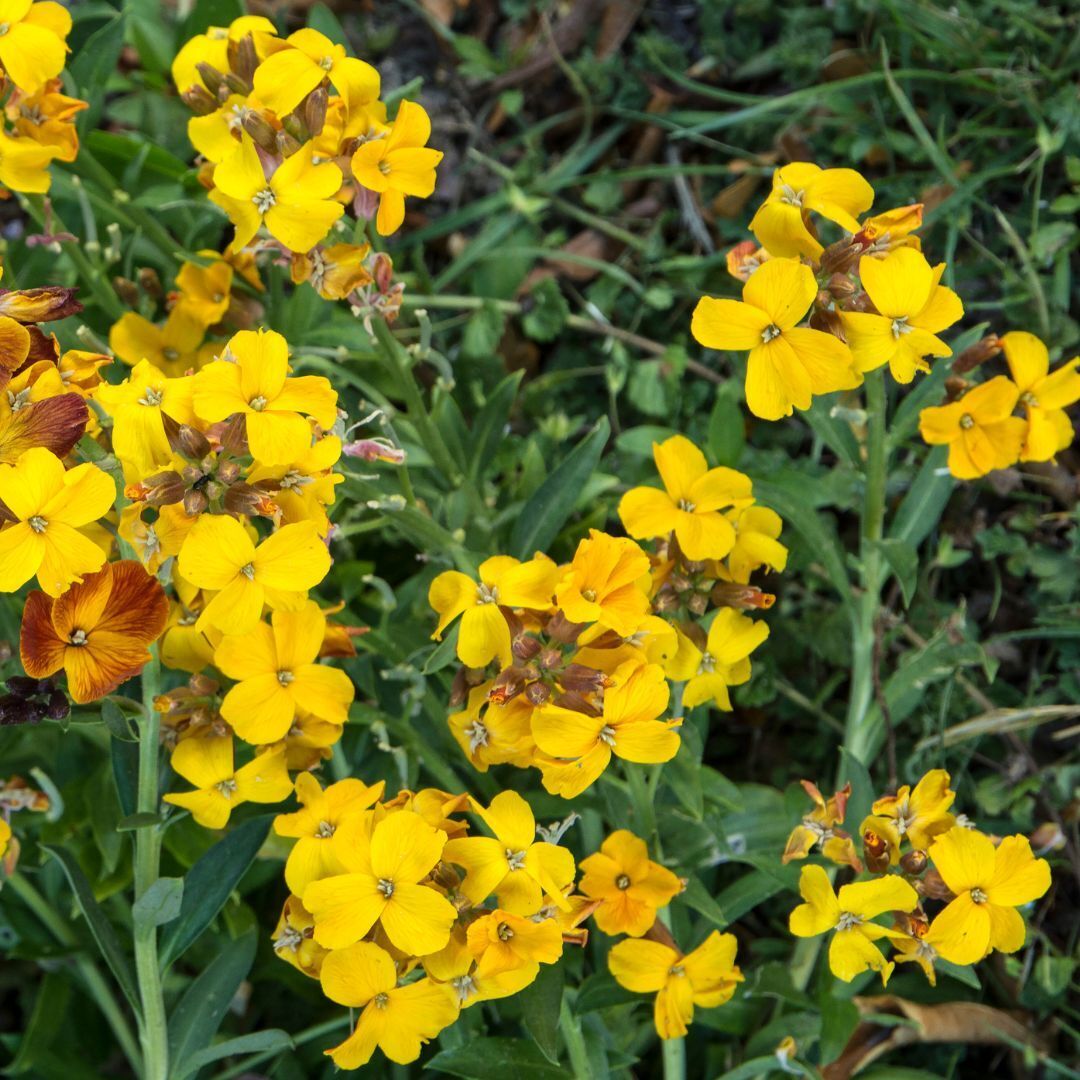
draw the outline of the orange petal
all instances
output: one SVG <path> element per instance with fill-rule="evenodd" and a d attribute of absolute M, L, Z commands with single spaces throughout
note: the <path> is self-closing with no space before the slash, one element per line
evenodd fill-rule
<path fill-rule="evenodd" d="M 35 402 L 0 417 L 0 462 L 13 464 L 22 452 L 36 446 L 43 447 L 64 458 L 85 432 L 89 416 L 86 402 L 77 393 L 69 393 Z"/>
<path fill-rule="evenodd" d="M 51 616 L 54 603 L 53 599 L 41 591 L 33 591 L 28 596 L 24 607 L 20 637 L 20 654 L 23 667 L 27 674 L 33 678 L 45 678 L 59 671 L 64 665 L 65 642 L 60 638 L 54 629 Z"/>

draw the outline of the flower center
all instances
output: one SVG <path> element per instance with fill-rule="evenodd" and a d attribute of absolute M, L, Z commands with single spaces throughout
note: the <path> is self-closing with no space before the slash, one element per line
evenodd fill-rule
<path fill-rule="evenodd" d="M 695 505 L 687 499 L 680 499 L 678 503 L 678 508 L 685 512 L 692 513 L 695 509 Z"/>
<path fill-rule="evenodd" d="M 215 303 L 221 303 L 225 299 L 225 295 L 219 291 L 213 294 L 212 298 Z"/>
<path fill-rule="evenodd" d="M 239 569 L 240 574 L 244 576 L 249 580 L 253 580 L 255 573 L 254 563 L 249 563 Z"/>
<path fill-rule="evenodd" d="M 487 728 L 480 720 L 476 720 L 468 727 L 464 730 L 464 734 L 469 738 L 470 753 L 475 753 L 478 748 L 487 745 L 489 741 L 489 733 Z"/>
<path fill-rule="evenodd" d="M 506 922 L 499 924 L 497 931 L 497 935 L 500 941 L 506 942 L 510 940 L 514 937 L 514 931 Z"/>
<path fill-rule="evenodd" d="M 294 928 L 286 925 L 279 937 L 274 940 L 273 947 L 277 950 L 287 949 L 294 952 L 296 951 L 303 940 L 302 934 Z"/>
<path fill-rule="evenodd" d="M 276 197 L 271 188 L 266 187 L 254 195 L 251 200 L 255 205 L 260 214 L 264 214 L 271 208 L 276 205 Z"/>
<path fill-rule="evenodd" d="M 892 320 L 891 327 L 892 334 L 895 340 L 898 340 L 902 335 L 911 333 L 914 329 L 908 322 L 908 316 L 902 316 Z"/>
<path fill-rule="evenodd" d="M 975 425 L 974 418 L 969 414 L 965 413 L 960 417 L 959 424 L 960 428 L 964 430 L 971 430 Z"/>
<path fill-rule="evenodd" d="M 379 892 L 387 899 L 391 898 L 394 892 L 394 887 L 393 882 L 388 879 L 379 879 L 377 883 L 377 891 Z"/>
<path fill-rule="evenodd" d="M 970 896 L 973 903 L 982 905 L 987 902 L 987 895 L 982 889 L 978 888 L 970 889 Z"/>
<path fill-rule="evenodd" d="M 268 403 L 267 398 L 262 395 L 257 395 L 250 399 L 248 404 L 254 411 L 259 412 L 263 411 L 266 407 Z"/>
<path fill-rule="evenodd" d="M 335 832 L 335 826 L 328 821 L 322 820 L 319 824 L 314 834 L 316 838 L 325 839 L 332 837 Z"/>
<path fill-rule="evenodd" d="M 630 887 L 631 881 L 630 877 L 626 874 L 620 874 L 615 881 L 615 885 L 619 890 L 624 891 Z"/>
<path fill-rule="evenodd" d="M 19 411 L 30 403 L 30 399 L 31 387 L 28 386 L 16 394 L 9 391 L 7 395 L 9 406 L 12 412 Z"/>
<path fill-rule="evenodd" d="M 377 167 L 380 173 L 385 176 L 389 176 L 391 172 L 391 167 L 388 161 L 384 158 L 378 162 Z"/>
<path fill-rule="evenodd" d="M 508 848 L 505 852 L 505 856 L 510 870 L 518 870 L 522 868 L 525 862 L 526 854 L 525 850 L 513 851 Z"/>
<path fill-rule="evenodd" d="M 386 1008 L 389 1002 L 389 998 L 388 994 L 384 992 L 380 992 L 372 999 L 377 1009 L 382 1010 Z"/>
<path fill-rule="evenodd" d="M 1032 391 L 1028 390 L 1021 395 L 1020 400 L 1026 407 L 1037 407 L 1039 403 L 1037 398 Z"/>
<path fill-rule="evenodd" d="M 319 67 L 325 71 L 329 72 L 332 69 L 334 61 L 332 56 L 324 56 L 319 62 Z"/>
<path fill-rule="evenodd" d="M 764 343 L 768 343 L 781 335 L 781 329 L 774 324 L 770 324 L 764 328 L 761 334 L 762 340 Z"/>
<path fill-rule="evenodd" d="M 34 515 L 29 519 L 28 524 L 33 531 L 39 534 L 45 533 L 48 523 L 44 518 L 39 515 Z"/>
<path fill-rule="evenodd" d="M 282 670 L 277 673 L 277 680 L 281 686 L 285 687 L 292 683 L 295 677 L 291 671 L 286 670 Z"/>
<path fill-rule="evenodd" d="M 598 739 L 608 746 L 613 748 L 615 745 L 615 729 L 609 725 L 604 725 L 598 734 Z"/>
<path fill-rule="evenodd" d="M 231 799 L 232 795 L 239 789 L 235 779 L 230 778 L 220 782 L 215 785 L 216 790 L 227 799 Z"/>
<path fill-rule="evenodd" d="M 805 192 L 802 189 L 797 191 L 787 184 L 783 184 L 781 187 L 780 201 L 789 205 L 800 207 L 802 206 Z"/>
<path fill-rule="evenodd" d="M 702 654 L 699 664 L 698 674 L 705 674 L 714 672 L 716 664 L 716 658 L 707 651 Z"/>
<path fill-rule="evenodd" d="M 684 967 L 678 964 L 671 967 L 668 972 L 669 976 L 680 977 L 684 977 L 685 975 Z"/>
<path fill-rule="evenodd" d="M 171 362 L 177 361 L 180 357 L 179 351 L 171 347 L 165 347 L 162 351 L 162 355 L 165 360 Z"/>
<path fill-rule="evenodd" d="M 592 603 L 596 601 L 597 595 L 596 590 L 589 588 L 582 590 L 581 595 L 586 601 Z"/>
<path fill-rule="evenodd" d="M 88 639 L 86 632 L 81 629 L 76 629 L 71 634 L 69 638 L 70 644 L 74 646 L 82 646 L 86 644 Z"/>
<path fill-rule="evenodd" d="M 138 403 L 145 406 L 156 406 L 160 405 L 163 399 L 164 391 L 153 387 L 147 387 L 142 397 L 138 399 Z"/>
<path fill-rule="evenodd" d="M 10 28 L 10 24 L 8 22 L 0 23 L 0 36 L 3 36 L 7 34 Z"/>
<path fill-rule="evenodd" d="M 499 597 L 498 587 L 494 586 L 489 586 L 482 582 L 477 587 L 477 604 L 497 604 Z"/>
<path fill-rule="evenodd" d="M 460 1003 L 467 1001 L 476 991 L 475 983 L 471 975 L 465 974 L 451 980 L 451 985 L 456 992 Z"/>
<path fill-rule="evenodd" d="M 853 929 L 863 923 L 863 918 L 855 914 L 847 912 L 841 912 L 836 927 L 840 931 Z"/>

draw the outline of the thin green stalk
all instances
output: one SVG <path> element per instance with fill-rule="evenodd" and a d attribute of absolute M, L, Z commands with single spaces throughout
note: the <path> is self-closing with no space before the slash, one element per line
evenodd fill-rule
<path fill-rule="evenodd" d="M 586 1045 L 580 1028 L 580 1019 L 571 1015 L 566 994 L 561 998 L 559 1024 L 570 1061 L 572 1073 L 575 1080 L 591 1080 L 593 1072 Z"/>
<path fill-rule="evenodd" d="M 143 1052 L 143 1068 L 141 1080 L 166 1080 L 168 1069 L 167 1024 L 161 980 L 156 925 L 136 922 L 134 928 L 135 965 L 142 1006 L 140 1036 Z M 160 805 L 159 780 L 159 717 L 153 703 L 158 691 L 160 668 L 155 648 L 152 657 L 143 670 L 141 679 L 144 716 L 140 720 L 137 807 L 139 813 L 158 814 Z M 139 899 L 158 878 L 162 835 L 160 825 L 135 830 L 135 900 Z"/>
<path fill-rule="evenodd" d="M 108 983 L 91 959 L 80 952 L 74 959 L 75 966 L 89 993 L 109 1025 L 122 1051 L 134 1070 L 138 1071 L 140 1060 L 139 1049 L 126 1016 L 118 1004 Z M 26 877 L 21 872 L 16 872 L 5 880 L 5 885 L 17 895 L 61 944 L 74 949 L 79 948 L 80 942 L 70 927 Z"/>

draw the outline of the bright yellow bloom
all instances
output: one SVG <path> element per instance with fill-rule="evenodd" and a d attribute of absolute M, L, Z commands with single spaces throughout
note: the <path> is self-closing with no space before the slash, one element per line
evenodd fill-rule
<path fill-rule="evenodd" d="M 632 635 L 643 623 L 650 613 L 648 596 L 646 590 L 650 565 L 648 556 L 633 540 L 614 536 L 592 529 L 588 538 L 580 541 L 569 568 L 556 590 L 556 602 L 570 621 L 580 623 L 599 623 L 624 637 Z"/>
<path fill-rule="evenodd" d="M 356 289 L 371 282 L 372 275 L 367 266 L 371 245 L 342 243 L 313 249 L 305 255 L 294 255 L 291 264 L 291 276 L 294 283 L 308 282 L 324 299 L 340 300 L 345 298 Z"/>
<path fill-rule="evenodd" d="M 557 962 L 563 951 L 562 931 L 554 919 L 535 920 L 506 911 L 496 909 L 469 924 L 467 935 L 467 946 L 485 971 L 490 972 L 515 968 L 539 963 L 550 964 Z"/>
<path fill-rule="evenodd" d="M 385 236 L 394 233 L 404 221 L 404 201 L 406 196 L 426 198 L 433 193 L 436 181 L 436 167 L 442 159 L 443 152 L 425 146 L 431 134 L 431 124 L 427 113 L 420 104 L 403 100 L 388 135 L 363 142 L 353 155 L 351 162 L 352 172 L 357 183 L 380 196 L 376 224 L 378 234 Z"/>
<path fill-rule="evenodd" d="M 195 424 L 196 418 L 192 407 L 193 377 L 170 378 L 144 359 L 134 366 L 128 379 L 118 385 L 103 383 L 96 388 L 92 398 L 100 403 L 113 419 L 112 448 L 117 457 L 135 470 L 140 479 L 171 462 L 172 452 L 166 433 L 165 422 L 167 417 L 179 424 Z"/>
<path fill-rule="evenodd" d="M 361 1011 L 354 1030 L 343 1043 L 326 1052 L 340 1069 L 356 1069 L 367 1063 L 378 1046 L 391 1061 L 406 1065 L 419 1057 L 422 1045 L 436 1036 L 456 1019 L 459 1011 L 456 995 L 450 986 L 425 978 L 398 987 L 395 964 L 386 951 L 368 941 L 332 951 L 323 962 L 320 976 L 323 992 L 333 1001 Z"/>
<path fill-rule="evenodd" d="M 82 580 L 83 575 L 99 570 L 106 558 L 102 549 L 79 530 L 98 520 L 111 509 L 115 496 L 115 484 L 111 476 L 89 462 L 66 471 L 58 458 L 45 448 L 37 447 L 24 451 L 14 465 L 0 464 L 0 524 L 0 592 L 14 592 L 36 574 L 40 588 L 51 597 L 58 597 L 72 584 Z"/>
<path fill-rule="evenodd" d="M 299 709 L 330 723 L 345 724 L 354 694 L 353 682 L 344 671 L 317 663 L 326 630 L 326 618 L 315 602 L 309 601 L 296 611 L 274 611 L 271 626 L 260 621 L 252 632 L 225 636 L 215 650 L 214 664 L 223 674 L 237 681 L 222 700 L 221 713 L 239 737 L 252 744 L 269 744 L 283 737 L 293 725 Z"/>
<path fill-rule="evenodd" d="M 1033 334 L 1015 331 L 1003 335 L 1000 340 L 1012 377 L 1020 392 L 1020 401 L 1026 412 L 1027 429 L 1020 457 L 1021 461 L 1048 461 L 1071 444 L 1075 435 L 1072 421 L 1063 410 L 1080 399 L 1080 355 L 1068 361 L 1049 373 L 1049 353 L 1044 343 Z"/>
<path fill-rule="evenodd" d="M 923 204 L 919 203 L 896 208 L 876 215 L 863 221 L 856 236 L 856 242 L 865 244 L 867 255 L 881 255 L 902 247 L 912 248 L 917 251 L 921 250 L 921 239 L 913 233 L 923 225 Z"/>
<path fill-rule="evenodd" d="M 0 814 L 0 860 L 7 852 L 12 836 L 12 831 L 9 823 L 5 817 Z"/>
<path fill-rule="evenodd" d="M 955 897 L 934 921 L 936 951 L 951 963 L 973 964 L 995 949 L 1007 953 L 1016 952 L 1024 943 L 1027 934 L 1024 921 L 1016 908 L 1034 901 L 1046 893 L 1052 881 L 1047 860 L 1034 858 L 1028 838 L 1019 835 L 1007 837 L 996 847 L 988 837 L 974 830 L 956 826 L 933 842 L 928 852 L 934 866 Z"/>
<path fill-rule="evenodd" d="M 171 757 L 172 768 L 196 789 L 192 792 L 167 794 L 163 797 L 166 802 L 189 810 L 195 821 L 207 829 L 220 829 L 225 827 L 233 810 L 244 802 L 277 803 L 288 797 L 292 789 L 285 763 L 284 750 L 278 749 L 260 754 L 239 769 L 234 768 L 233 739 L 227 735 L 186 739 L 177 745 Z"/>
<path fill-rule="evenodd" d="M 222 515 L 203 515 L 190 531 L 180 550 L 178 564 L 179 573 L 192 584 L 217 593 L 204 608 L 196 625 L 200 630 L 210 625 L 227 634 L 244 634 L 252 632 L 261 618 L 263 607 L 294 609 L 301 604 L 305 593 L 325 577 L 330 567 L 330 556 L 314 525 L 306 523 L 287 524 L 256 546 L 243 526 L 233 518 Z"/>
<path fill-rule="evenodd" d="M 185 261 L 176 277 L 176 283 L 180 292 L 176 307 L 204 327 L 209 327 L 217 323 L 224 317 L 230 303 L 234 269 L 228 262 L 220 258 L 205 266 Z"/>
<path fill-rule="evenodd" d="M 349 57 L 344 46 L 335 43 L 314 29 L 304 28 L 290 35 L 286 40 L 289 47 L 279 49 L 265 59 L 255 71 L 253 83 L 255 94 L 266 107 L 282 117 L 293 110 L 327 78 L 350 105 L 377 101 L 380 91 L 380 76 L 374 67 L 358 59 Z"/>
<path fill-rule="evenodd" d="M 863 286 L 877 310 L 877 314 L 861 312 L 841 312 L 841 318 L 848 344 L 860 371 L 868 372 L 888 363 L 893 377 L 900 383 L 910 383 L 917 371 L 929 371 L 926 356 L 947 357 L 953 352 L 937 335 L 963 317 L 963 305 L 955 292 L 939 284 L 945 263 L 932 268 L 923 255 L 912 247 L 901 247 L 882 258 L 865 256 L 860 260 L 859 271 Z"/>
<path fill-rule="evenodd" d="M 453 989 L 460 1008 L 465 1009 L 479 1002 L 507 997 L 519 992 L 534 981 L 539 970 L 539 961 L 523 962 L 511 967 L 501 967 L 494 964 L 495 953 L 490 961 L 484 956 L 478 964 L 469 947 L 466 928 L 459 923 L 453 929 L 450 940 L 444 949 L 422 958 L 422 965 L 429 976 L 441 983 L 446 983 Z"/>
<path fill-rule="evenodd" d="M 522 694 L 503 704 L 488 701 L 488 695 L 494 683 L 489 680 L 470 690 L 465 708 L 448 716 L 448 724 L 452 734 L 475 768 L 485 773 L 492 764 L 510 763 L 524 768 L 531 764 L 535 744 L 531 731 L 531 723 L 534 707 Z"/>
<path fill-rule="evenodd" d="M 13 137 L 0 129 L 0 184 L 13 191 L 40 194 L 49 191 L 51 180 L 48 170 L 50 163 L 58 156 L 54 148 L 27 137 Z"/>
<path fill-rule="evenodd" d="M 684 708 L 691 708 L 711 700 L 722 710 L 730 711 L 732 707 L 728 688 L 748 682 L 751 674 L 750 654 L 769 637 L 769 628 L 766 623 L 754 620 L 733 608 L 725 607 L 717 611 L 708 632 L 705 650 L 701 650 L 685 635 L 680 634 L 678 654 L 667 666 L 668 677 L 675 681 L 687 681 L 683 700 Z"/>
<path fill-rule="evenodd" d="M 824 248 L 809 227 L 809 212 L 813 211 L 853 234 L 860 230 L 856 218 L 868 210 L 875 195 L 869 183 L 856 171 L 844 168 L 823 170 L 815 164 L 798 162 L 776 169 L 773 174 L 771 192 L 750 223 L 750 227 L 760 243 L 772 256 L 793 257 L 804 255 L 815 261 Z"/>
<path fill-rule="evenodd" d="M 313 940 L 313 920 L 297 896 L 293 895 L 286 900 L 278 923 L 273 934 L 273 947 L 276 955 L 309 977 L 318 978 L 328 951 Z"/>
<path fill-rule="evenodd" d="M 918 903 L 918 895 L 909 883 L 896 875 L 842 886 L 837 896 L 825 870 L 816 864 L 802 867 L 799 888 L 805 903 L 794 909 L 788 922 L 791 933 L 799 937 L 810 937 L 835 930 L 829 947 L 829 966 L 834 975 L 846 982 L 868 969 L 880 972 L 883 984 L 887 984 L 894 967 L 872 943 L 883 937 L 897 938 L 904 935 L 870 921 L 887 911 L 912 911 Z"/>
<path fill-rule="evenodd" d="M 971 389 L 959 400 L 946 405 L 927 408 L 921 411 L 919 425 L 922 438 L 931 445 L 947 444 L 949 448 L 948 465 L 950 472 L 959 479 L 975 479 L 997 469 L 1007 468 L 1018 461 L 1026 431 L 1025 421 L 1012 415 L 1020 396 L 1019 388 L 1005 376 L 997 376 Z"/>
<path fill-rule="evenodd" d="M 820 845 L 821 853 L 831 861 L 841 865 L 849 865 L 857 872 L 861 871 L 862 865 L 857 855 L 851 836 L 836 827 L 843 824 L 851 791 L 850 783 L 825 800 L 817 786 L 810 781 L 802 780 L 801 784 L 816 806 L 790 834 L 781 860 L 785 865 L 793 860 L 806 858 L 815 845 Z"/>
<path fill-rule="evenodd" d="M 786 568 L 788 549 L 778 540 L 784 524 L 777 512 L 765 507 L 755 505 L 729 511 L 726 515 L 734 527 L 736 535 L 735 543 L 727 558 L 727 570 L 732 581 L 742 584 L 748 583 L 753 572 L 764 565 L 770 572 L 781 572 Z"/>
<path fill-rule="evenodd" d="M 250 453 L 260 464 L 268 466 L 289 463 L 309 451 L 313 440 L 311 426 L 300 414 L 311 416 L 324 430 L 332 427 L 337 417 L 337 393 L 324 376 L 288 377 L 288 346 L 283 336 L 273 331 L 238 331 L 225 347 L 228 358 L 214 361 L 197 374 L 194 384 L 194 408 L 199 417 L 210 422 L 222 421 L 235 414 L 243 415 Z"/>
<path fill-rule="evenodd" d="M 71 30 L 72 20 L 69 11 L 59 3 L 49 0 L 33 3 L 29 0 L 0 0 L 0 64 L 12 82 L 25 93 L 34 93 L 49 80 L 58 76 L 63 69 L 67 52 L 66 39 Z"/>
<path fill-rule="evenodd" d="M 378 923 L 392 945 L 408 954 L 421 956 L 445 947 L 457 911 L 436 888 L 422 883 L 443 857 L 446 834 L 432 827 L 411 811 L 399 811 L 381 819 L 367 835 L 363 829 L 351 830 L 347 838 L 352 843 L 342 843 L 344 833 L 335 834 L 335 854 L 347 869 L 345 873 L 312 882 L 303 891 L 303 903 L 315 918 L 315 941 L 335 951 L 360 940 Z"/>
<path fill-rule="evenodd" d="M 734 935 L 714 930 L 698 948 L 684 956 L 666 944 L 647 939 L 628 939 L 615 944 L 608 956 L 609 970 L 620 985 L 634 993 L 655 993 L 654 1018 L 657 1031 L 662 1039 L 684 1037 L 694 1014 L 694 1007 L 713 1008 L 729 1001 L 743 976 L 735 961 L 737 943 Z"/>
<path fill-rule="evenodd" d="M 676 435 L 659 444 L 653 443 L 653 455 L 666 491 L 645 487 L 633 488 L 622 497 L 617 511 L 629 535 L 636 539 L 651 539 L 674 531 L 682 552 L 690 560 L 721 559 L 730 552 L 735 542 L 735 529 L 721 511 L 728 507 L 748 505 L 752 498 L 752 486 L 749 478 L 733 469 L 721 467 L 710 469 L 701 451 L 682 435 Z"/>
<path fill-rule="evenodd" d="M 857 387 L 861 380 L 848 347 L 832 334 L 798 325 L 814 301 L 819 288 L 810 268 L 790 258 L 769 259 L 743 286 L 743 301 L 702 297 L 694 311 L 691 328 L 695 340 L 711 349 L 750 352 L 745 387 L 747 404 L 753 414 L 772 421 L 792 414 L 793 408 L 808 409 L 813 395 Z"/>
<path fill-rule="evenodd" d="M 907 785 L 900 787 L 896 795 L 877 800 L 872 807 L 873 814 L 892 820 L 900 837 L 906 836 L 915 849 L 926 850 L 934 837 L 952 828 L 955 820 L 948 811 L 955 799 L 955 792 L 949 788 L 950 776 L 944 769 L 936 769 L 928 772 L 920 779 L 913 790 Z"/>
<path fill-rule="evenodd" d="M 550 607 L 558 575 L 558 567 L 543 555 L 523 563 L 509 556 L 493 556 L 480 565 L 478 583 L 459 571 L 445 571 L 434 579 L 429 587 L 428 602 L 441 618 L 432 638 L 438 640 L 456 617 L 462 616 L 457 647 L 457 656 L 467 667 L 482 668 L 496 658 L 503 667 L 510 661 L 510 632 L 500 607 L 545 610 Z"/>
<path fill-rule="evenodd" d="M 657 718 L 667 709 L 669 689 L 662 667 L 631 660 L 614 674 L 614 684 L 605 690 L 602 715 L 594 716 L 549 703 L 535 712 L 532 725 L 533 736 L 542 751 L 560 760 L 543 767 L 544 786 L 549 791 L 571 799 L 592 785 L 606 768 L 613 755 L 630 762 L 654 764 L 671 760 L 679 750 L 680 738 L 676 728 L 682 720 L 661 721 Z"/>
<path fill-rule="evenodd" d="M 210 26 L 205 33 L 193 36 L 179 50 L 171 65 L 171 73 L 176 89 L 182 93 L 194 86 L 205 87 L 197 65 L 204 62 L 219 72 L 227 72 L 230 68 L 228 56 L 230 42 L 237 43 L 249 34 L 253 37 L 258 55 L 264 55 L 271 39 L 275 38 L 277 31 L 272 21 L 262 16 L 248 16 L 238 17 L 227 27 Z"/>
<path fill-rule="evenodd" d="M 524 799 L 514 791 L 503 791 L 495 797 L 487 809 L 474 802 L 473 807 L 495 837 L 474 836 L 450 839 L 443 853 L 444 860 L 462 867 L 468 872 L 460 891 L 475 906 L 494 893 L 498 898 L 500 907 L 515 914 L 530 916 L 536 914 L 544 903 L 545 894 L 559 909 L 569 907 L 563 894 L 573 882 L 575 866 L 572 854 L 565 848 L 545 842 L 535 842 L 536 826 L 532 810 Z"/>
<path fill-rule="evenodd" d="M 346 872 L 346 868 L 335 854 L 335 846 L 331 841 L 339 826 L 361 815 L 383 796 L 385 782 L 380 781 L 369 787 L 357 778 L 346 778 L 323 789 L 311 772 L 302 772 L 296 777 L 295 790 L 301 809 L 292 813 L 278 815 L 274 821 L 274 831 L 279 836 L 297 838 L 286 862 L 285 881 L 291 892 L 301 897 L 308 885 L 315 881 Z"/>
<path fill-rule="evenodd" d="M 133 367 L 143 360 L 149 361 L 153 367 L 170 377 L 178 377 L 198 369 L 211 359 L 220 347 L 215 343 L 204 344 L 205 328 L 183 310 L 174 309 L 169 315 L 163 327 L 158 327 L 137 313 L 128 312 L 110 328 L 108 345 L 120 360 Z"/>
<path fill-rule="evenodd" d="M 677 876 L 663 866 L 650 860 L 645 842 L 627 830 L 617 830 L 605 839 L 599 852 L 585 858 L 580 864 L 583 875 L 579 883 L 579 890 L 590 898 L 603 901 L 593 913 L 597 926 L 608 935 L 627 934 L 638 938 L 648 931 L 655 921 L 657 910 L 668 905 L 673 897 L 681 891 L 682 884 Z"/>
<path fill-rule="evenodd" d="M 314 164 L 311 144 L 307 143 L 286 159 L 268 176 L 251 137 L 243 131 L 239 145 L 214 168 L 214 189 L 209 196 L 210 200 L 224 209 L 235 227 L 235 235 L 229 249 L 234 251 L 247 246 L 264 223 L 272 237 L 294 252 L 305 253 L 324 239 L 345 208 L 334 199 L 342 183 L 341 170 L 331 162 Z"/>

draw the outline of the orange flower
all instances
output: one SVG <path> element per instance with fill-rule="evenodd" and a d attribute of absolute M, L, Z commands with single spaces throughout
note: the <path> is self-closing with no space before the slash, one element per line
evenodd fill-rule
<path fill-rule="evenodd" d="M 29 594 L 24 611 L 20 639 L 20 653 L 24 669 L 32 678 L 45 678 L 65 669 L 69 691 L 75 703 L 84 703 L 101 698 L 138 673 L 151 657 L 147 647 L 163 633 L 168 613 L 168 603 L 162 587 L 135 560 L 107 564 L 55 599 L 38 590 Z"/>

